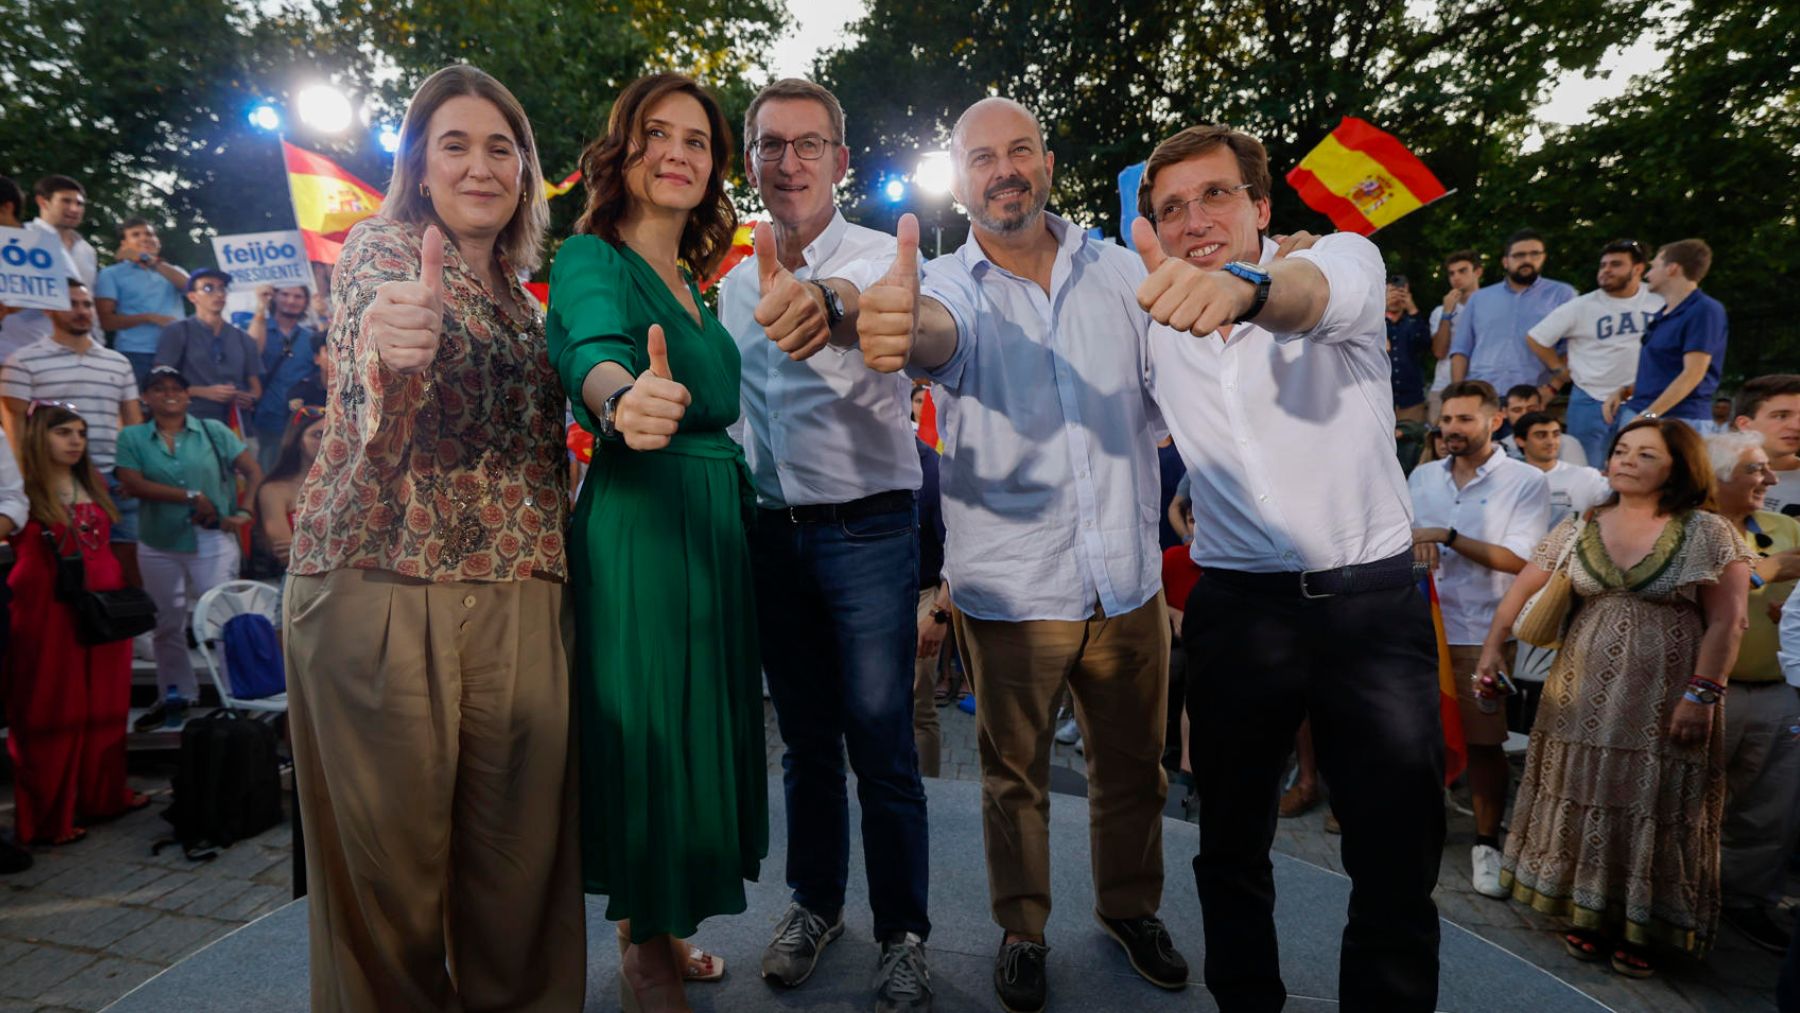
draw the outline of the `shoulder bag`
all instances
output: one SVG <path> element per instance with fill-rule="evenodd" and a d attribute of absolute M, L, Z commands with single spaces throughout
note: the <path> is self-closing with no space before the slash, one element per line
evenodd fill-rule
<path fill-rule="evenodd" d="M 1572 552 L 1584 533 L 1588 520 L 1584 518 L 1562 551 L 1546 583 L 1523 606 L 1513 625 L 1514 636 L 1521 642 L 1545 649 L 1555 649 L 1560 646 L 1573 604 L 1574 597 L 1570 572 L 1572 565 Z"/>
<path fill-rule="evenodd" d="M 95 646 L 129 639 L 154 629 L 156 622 L 155 603 L 143 589 L 129 586 L 110 591 L 91 591 L 87 587 L 85 562 L 78 543 L 74 556 L 64 556 L 47 527 L 41 533 L 45 547 L 55 565 L 54 586 L 55 597 L 71 607 L 75 614 L 76 638 L 85 646 Z"/>

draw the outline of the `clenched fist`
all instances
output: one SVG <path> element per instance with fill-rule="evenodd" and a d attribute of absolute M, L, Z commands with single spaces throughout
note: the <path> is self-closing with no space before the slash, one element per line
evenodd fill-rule
<path fill-rule="evenodd" d="M 831 333 L 822 293 L 815 284 L 798 280 L 794 274 L 779 263 L 773 231 L 768 223 L 760 223 L 755 227 L 754 246 L 761 297 L 753 315 L 771 341 L 794 361 L 806 360 L 826 345 Z"/>
<path fill-rule="evenodd" d="M 426 229 L 422 242 L 420 274 L 418 280 L 385 282 L 377 288 L 375 297 L 363 318 L 364 337 L 372 344 L 384 366 L 396 373 L 407 375 L 421 373 L 430 367 L 436 356 L 442 336 L 444 309 L 443 301 L 444 241 L 441 231 L 434 225 Z"/>
<path fill-rule="evenodd" d="M 860 294 L 858 321 L 859 342 L 866 364 L 877 372 L 894 372 L 902 369 L 910 358 L 918 322 L 919 286 L 917 257 L 918 229 L 916 217 L 909 213 L 902 216 L 898 224 L 896 257 L 888 272 Z"/>

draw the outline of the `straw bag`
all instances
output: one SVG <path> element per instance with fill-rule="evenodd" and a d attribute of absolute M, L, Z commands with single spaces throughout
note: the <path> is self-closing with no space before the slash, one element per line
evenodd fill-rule
<path fill-rule="evenodd" d="M 1564 548 L 1546 584 L 1524 604 L 1513 625 L 1514 637 L 1523 643 L 1546 649 L 1557 649 L 1560 645 L 1573 603 L 1570 556 L 1588 524 L 1585 517 Z"/>

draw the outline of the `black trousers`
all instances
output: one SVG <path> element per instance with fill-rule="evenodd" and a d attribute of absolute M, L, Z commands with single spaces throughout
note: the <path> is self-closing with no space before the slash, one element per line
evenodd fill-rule
<path fill-rule="evenodd" d="M 1343 829 L 1343 863 L 1353 883 L 1342 947 L 1339 989 L 1342 1010 L 1428 1013 L 1436 1007 L 1440 923 L 1432 897 L 1446 832 L 1443 798 L 1443 755 L 1435 640 L 1426 603 L 1411 586 L 1317 599 L 1259 591 L 1228 582 L 1228 575 L 1202 575 L 1187 603 L 1184 622 L 1192 762 L 1199 794 L 1200 851 L 1193 864 L 1205 929 L 1205 982 L 1224 1013 L 1279 1011 L 1285 1003 L 1273 914 L 1275 896 L 1269 852 L 1278 819 L 1279 782 L 1300 720 L 1309 714 L 1319 766 Z"/>

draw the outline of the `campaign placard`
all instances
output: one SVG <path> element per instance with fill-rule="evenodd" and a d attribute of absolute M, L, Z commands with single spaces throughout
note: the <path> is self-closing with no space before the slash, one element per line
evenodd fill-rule
<path fill-rule="evenodd" d="M 264 285 L 279 287 L 303 286 L 310 290 L 315 282 L 301 233 L 295 230 L 217 236 L 212 240 L 218 267 L 234 277 L 225 313 L 227 318 L 240 327 L 246 326 L 255 310 L 257 289 Z"/>
<path fill-rule="evenodd" d="M 68 310 L 70 306 L 67 280 L 75 272 L 55 233 L 36 229 L 0 227 L 0 303 L 16 309 Z"/>

